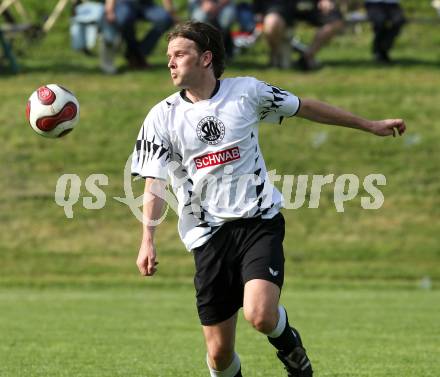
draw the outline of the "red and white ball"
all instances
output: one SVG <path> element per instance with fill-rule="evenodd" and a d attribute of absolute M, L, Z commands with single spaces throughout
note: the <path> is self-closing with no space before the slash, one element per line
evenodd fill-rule
<path fill-rule="evenodd" d="M 80 113 L 79 110 L 79 103 L 73 93 L 59 85 L 55 84 L 49 84 L 39 88 L 33 92 L 28 101 L 26 109 L 26 116 L 30 124 L 34 131 L 43 136 L 50 138 L 56 138 L 64 136 L 70 132 L 78 122 Z"/>

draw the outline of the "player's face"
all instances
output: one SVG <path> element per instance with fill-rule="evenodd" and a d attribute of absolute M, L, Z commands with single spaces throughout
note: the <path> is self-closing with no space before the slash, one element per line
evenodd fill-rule
<path fill-rule="evenodd" d="M 203 55 L 198 51 L 194 41 L 182 37 L 178 37 L 171 40 L 168 45 L 167 55 L 168 59 L 168 67 L 170 70 L 171 77 L 174 85 L 185 89 L 190 88 L 195 85 L 197 85 L 203 75 Z"/>

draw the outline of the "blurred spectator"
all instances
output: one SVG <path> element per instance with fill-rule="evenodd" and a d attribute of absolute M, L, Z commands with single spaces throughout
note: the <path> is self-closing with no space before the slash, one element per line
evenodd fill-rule
<path fill-rule="evenodd" d="M 311 0 L 307 1 L 301 0 L 296 0 L 294 3 L 294 20 L 305 21 L 314 26 L 319 27 L 309 47 L 304 52 L 298 63 L 300 68 L 304 70 L 311 70 L 320 67 L 315 58 L 315 57 L 319 50 L 333 38 L 344 26 L 343 17 L 335 1 L 336 0 Z"/>
<path fill-rule="evenodd" d="M 238 22 L 241 32 L 249 33 L 253 32 L 256 26 L 256 21 L 253 6 L 249 3 L 241 2 L 236 5 L 236 18 Z"/>
<path fill-rule="evenodd" d="M 99 45 L 100 65 L 103 72 L 110 74 L 116 73 L 116 68 L 114 64 L 114 59 L 118 45 L 119 35 L 117 30 L 114 25 L 107 22 L 105 15 L 105 8 L 103 3 L 87 1 L 76 1 L 73 8 L 73 13 L 70 24 L 70 31 L 71 41 L 73 49 L 84 52 L 89 55 L 99 40 Z"/>
<path fill-rule="evenodd" d="M 405 22 L 404 12 L 399 3 L 399 0 L 365 0 L 365 4 L 369 19 L 373 26 L 374 34 L 373 44 L 372 48 L 375 60 L 379 63 L 389 64 L 391 61 L 389 54 L 395 40 Z"/>
<path fill-rule="evenodd" d="M 236 12 L 235 5 L 233 0 L 189 0 L 189 12 L 191 20 L 208 23 L 216 27 L 222 31 L 225 47 L 227 57 L 231 58 L 233 55 L 233 44 L 230 32 L 232 24 L 233 24 L 236 18 Z"/>
<path fill-rule="evenodd" d="M 106 0 L 105 7 L 106 17 L 109 22 L 116 24 L 126 45 L 126 58 L 130 68 L 138 69 L 149 68 L 145 58 L 152 52 L 160 38 L 173 24 L 176 18 L 172 0 L 162 0 L 163 7 L 154 4 L 153 0 Z M 135 25 L 138 20 L 144 20 L 152 23 L 152 27 L 142 40 L 138 41 L 136 37 L 136 30 Z"/>
<path fill-rule="evenodd" d="M 263 32 L 269 47 L 269 66 L 286 69 L 290 67 L 290 60 L 291 50 L 288 38 L 288 27 L 292 26 L 293 22 L 292 17 L 292 7 L 290 2 L 286 0 L 276 0 L 272 1 L 258 0 L 254 0 L 253 4 L 256 15 L 256 19 L 257 23 L 263 23 Z"/>
<path fill-rule="evenodd" d="M 288 36 L 288 27 L 293 26 L 296 21 L 304 21 L 315 26 L 319 27 L 309 47 L 304 50 L 301 57 L 298 62 L 299 69 L 308 70 L 312 70 L 319 67 L 315 57 L 318 52 L 336 33 L 342 29 L 344 25 L 342 15 L 334 0 L 278 0 L 272 1 L 256 0 L 255 5 L 256 11 L 264 15 L 264 30 L 270 49 L 270 65 L 281 68 L 290 68 L 291 46 Z"/>

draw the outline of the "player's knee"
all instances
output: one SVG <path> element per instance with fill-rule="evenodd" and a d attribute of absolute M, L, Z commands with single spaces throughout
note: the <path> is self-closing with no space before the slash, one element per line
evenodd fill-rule
<path fill-rule="evenodd" d="M 208 355 L 211 362 L 213 368 L 221 370 L 225 368 L 229 365 L 234 354 L 234 349 L 224 345 L 218 344 L 213 344 L 208 347 Z"/>
<path fill-rule="evenodd" d="M 271 332 L 276 325 L 277 318 L 275 313 L 273 311 L 263 308 L 254 307 L 250 308 L 244 309 L 244 313 L 245 319 L 258 331 L 267 334 Z"/>

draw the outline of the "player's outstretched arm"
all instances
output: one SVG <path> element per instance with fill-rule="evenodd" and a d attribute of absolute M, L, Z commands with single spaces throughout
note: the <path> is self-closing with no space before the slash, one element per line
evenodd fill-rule
<path fill-rule="evenodd" d="M 406 128 L 405 123 L 402 119 L 389 119 L 374 121 L 362 118 L 345 110 L 333 106 L 323 102 L 311 99 L 301 99 L 301 105 L 299 110 L 297 116 L 316 122 L 353 128 L 369 132 L 379 136 L 396 136 L 397 132 L 400 136 L 404 133 Z"/>
<path fill-rule="evenodd" d="M 151 276 L 156 272 L 157 268 L 156 251 L 154 243 L 154 234 L 157 224 L 157 220 L 161 217 L 164 201 L 163 199 L 166 185 L 166 182 L 159 179 L 150 178 L 146 178 L 143 200 L 143 236 L 136 263 L 141 274 L 145 276 Z"/>

